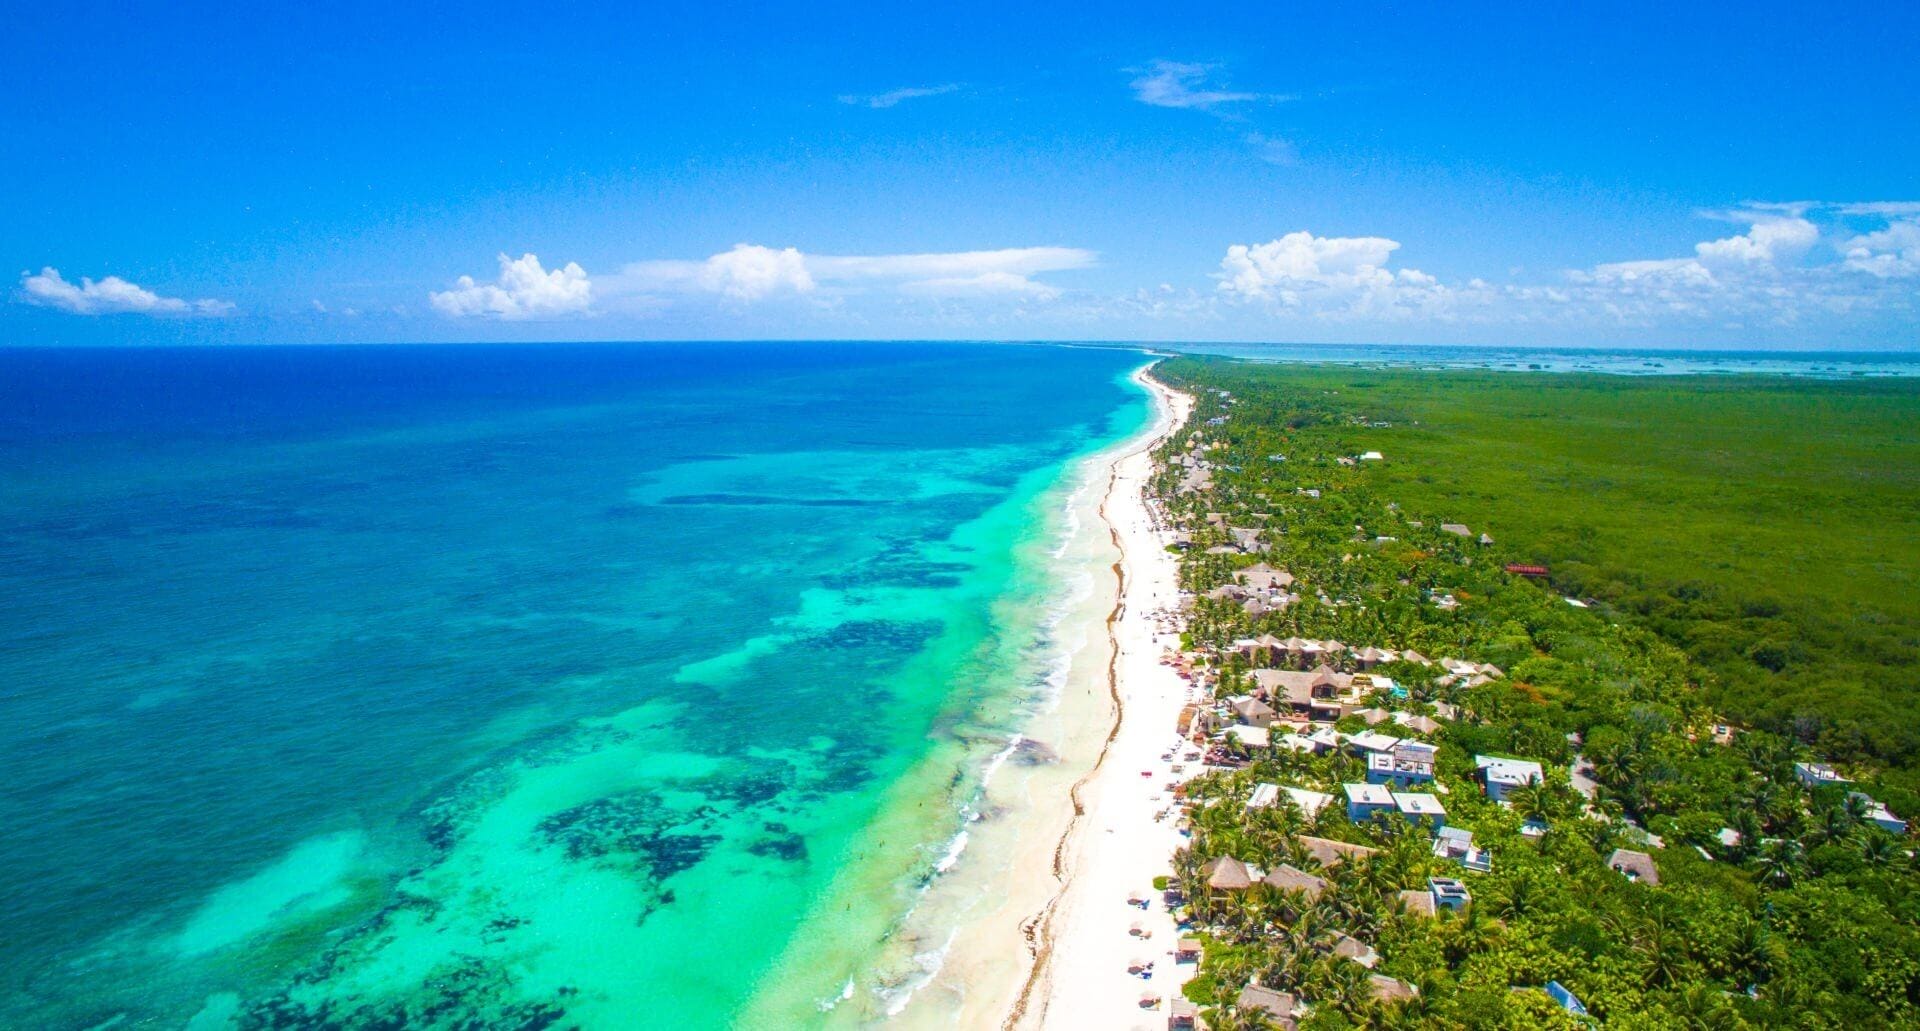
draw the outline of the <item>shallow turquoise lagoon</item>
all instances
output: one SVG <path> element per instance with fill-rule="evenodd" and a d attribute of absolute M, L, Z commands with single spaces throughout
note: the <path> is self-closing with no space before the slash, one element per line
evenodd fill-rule
<path fill-rule="evenodd" d="M 1040 688 L 1044 617 L 1060 579 L 1043 563 L 1073 461 L 1140 428 L 1146 401 L 1126 379 L 1138 354 L 1086 348 L 907 344 L 0 350 L 0 870 L 0 1027 L 630 1026 L 650 1013 L 698 1027 L 723 1022 L 758 992 L 833 882 L 859 870 L 845 937 L 795 993 L 857 973 L 862 934 L 884 933 L 956 828 L 955 800 Z"/>

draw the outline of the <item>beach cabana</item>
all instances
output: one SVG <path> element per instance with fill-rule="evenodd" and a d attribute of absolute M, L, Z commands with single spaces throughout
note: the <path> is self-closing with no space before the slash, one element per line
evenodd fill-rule
<path fill-rule="evenodd" d="M 1202 875 L 1206 877 L 1208 888 L 1218 896 L 1231 891 L 1242 891 L 1250 888 L 1254 881 L 1246 865 L 1239 860 L 1231 857 L 1220 857 L 1209 861 L 1201 869 Z"/>
<path fill-rule="evenodd" d="M 1433 719 L 1424 715 L 1416 715 L 1405 713 L 1395 713 L 1392 718 L 1397 724 L 1415 732 L 1428 735 L 1435 733 L 1440 729 L 1440 724 Z"/>
<path fill-rule="evenodd" d="M 1236 1005 L 1243 1011 L 1262 1011 L 1273 1021 L 1287 1027 L 1293 1026 L 1296 1019 L 1297 1000 L 1291 993 L 1281 992 L 1256 985 L 1249 985 L 1237 996 Z"/>
<path fill-rule="evenodd" d="M 1377 952 L 1370 946 L 1358 939 L 1344 933 L 1339 933 L 1332 950 L 1334 956 L 1351 960 L 1370 970 L 1379 960 Z"/>
<path fill-rule="evenodd" d="M 1431 892 L 1413 889 L 1399 891 L 1396 897 L 1403 911 L 1408 915 L 1430 917 L 1436 915 L 1436 907 Z"/>
<path fill-rule="evenodd" d="M 1331 868 L 1349 859 L 1359 859 L 1373 854 L 1378 850 L 1371 847 L 1302 834 L 1296 840 L 1322 868 Z"/>
<path fill-rule="evenodd" d="M 1651 856 L 1646 853 L 1627 849 L 1616 849 L 1610 856 L 1607 862 L 1609 867 L 1624 874 L 1630 880 L 1656 886 L 1660 883 L 1659 873 Z"/>
<path fill-rule="evenodd" d="M 1282 891 L 1298 891 L 1310 902 L 1317 900 L 1325 890 L 1328 882 L 1321 878 L 1283 863 L 1265 876 L 1261 882 Z"/>
<path fill-rule="evenodd" d="M 1407 982 L 1383 975 L 1375 974 L 1369 976 L 1370 990 L 1373 999 L 1379 1002 L 1390 1003 L 1412 999 L 1419 994 L 1417 988 Z"/>

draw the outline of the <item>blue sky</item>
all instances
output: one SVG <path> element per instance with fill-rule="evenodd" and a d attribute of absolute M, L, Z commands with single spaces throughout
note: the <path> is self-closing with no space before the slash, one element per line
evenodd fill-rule
<path fill-rule="evenodd" d="M 1516 6 L 1147 6 L 1045 11 L 1008 3 L 934 12 L 890 6 L 622 5 L 622 10 L 470 4 L 433 9 L 347 4 L 273 15 L 237 5 L 131 5 L 83 18 L 54 4 L 16 7 L 0 50 L 0 246 L 13 276 L 0 303 L 0 342 L 29 344 L 828 337 L 1205 340 L 1920 349 L 1920 6 L 1620 5 L 1583 15 Z"/>

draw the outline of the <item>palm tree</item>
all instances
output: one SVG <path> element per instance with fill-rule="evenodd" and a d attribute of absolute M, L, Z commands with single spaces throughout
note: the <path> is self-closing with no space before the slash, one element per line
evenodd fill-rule
<path fill-rule="evenodd" d="M 1370 898 L 1380 898 L 1399 886 L 1377 855 L 1372 855 L 1342 865 L 1352 871 L 1347 880 L 1361 893 Z"/>
<path fill-rule="evenodd" d="M 1254 1008 L 1243 1008 L 1234 1003 L 1223 1003 L 1204 1013 L 1205 1025 L 1217 1031 L 1274 1031 L 1278 1026 L 1265 1010 Z"/>
<path fill-rule="evenodd" d="M 1749 915 L 1745 915 L 1734 925 L 1726 956 L 1727 974 L 1738 984 L 1749 987 L 1767 982 L 1784 956 L 1783 948 L 1772 936 L 1763 922 Z"/>
<path fill-rule="evenodd" d="M 1766 843 L 1763 847 L 1758 860 L 1761 879 L 1768 883 L 1783 887 L 1791 884 L 1800 871 L 1804 857 L 1801 845 L 1793 839 L 1777 839 Z"/>
<path fill-rule="evenodd" d="M 1670 915 L 1664 905 L 1653 908 L 1642 927 L 1636 944 L 1648 961 L 1646 981 L 1649 987 L 1668 987 L 1685 982 L 1688 978 L 1689 959 L 1685 950 L 1684 931 Z"/>
<path fill-rule="evenodd" d="M 1609 786 L 1615 786 L 1625 783 L 1638 775 L 1642 766 L 1641 754 L 1630 743 L 1622 741 L 1597 751 L 1586 757 L 1594 779 Z"/>
<path fill-rule="evenodd" d="M 1732 857 L 1740 861 L 1752 855 L 1764 833 L 1760 818 L 1753 807 L 1741 807 L 1733 810 L 1729 815 L 1729 827 L 1739 836 L 1739 840 L 1732 848 Z"/>
<path fill-rule="evenodd" d="M 1264 882 L 1258 882 L 1239 895 L 1236 907 L 1243 931 L 1249 941 L 1260 940 L 1289 908 L 1290 902 L 1285 893 Z"/>
<path fill-rule="evenodd" d="M 1380 897 L 1379 893 L 1367 893 L 1336 883 L 1334 890 L 1323 895 L 1319 901 L 1317 909 L 1325 914 L 1326 921 L 1336 927 L 1343 927 L 1350 931 L 1368 932 L 1375 928 L 1377 921 L 1373 911 Z"/>
<path fill-rule="evenodd" d="M 1784 781 L 1794 757 L 1794 748 L 1788 741 L 1769 733 L 1749 730 L 1738 738 L 1741 753 L 1752 768 L 1770 781 Z"/>
<path fill-rule="evenodd" d="M 1257 966 L 1258 955 L 1251 950 L 1234 949 L 1230 950 L 1218 950 L 1207 958 L 1207 965 L 1217 982 L 1224 984 L 1242 984 L 1251 979 Z"/>
<path fill-rule="evenodd" d="M 1894 861 L 1900 854 L 1898 843 L 1891 835 L 1884 833 L 1871 833 L 1861 836 L 1861 856 L 1871 865 L 1884 866 Z"/>
<path fill-rule="evenodd" d="M 1531 783 L 1509 791 L 1507 797 L 1513 808 L 1524 820 L 1537 819 L 1549 823 L 1555 816 L 1555 798 L 1545 786 Z"/>
<path fill-rule="evenodd" d="M 1260 972 L 1260 980 L 1263 985 L 1284 991 L 1298 991 L 1311 964 L 1312 956 L 1283 947 L 1275 949 L 1271 954 L 1268 963 Z"/>
<path fill-rule="evenodd" d="M 1832 843 L 1846 840 L 1865 819 L 1864 803 L 1855 796 L 1850 795 L 1842 801 L 1820 805 L 1815 811 L 1815 834 L 1820 843 Z"/>
<path fill-rule="evenodd" d="M 1767 832 L 1776 834 L 1783 833 L 1791 826 L 1799 811 L 1800 796 L 1798 792 L 1777 781 L 1765 781 L 1751 793 L 1751 808 Z"/>
<path fill-rule="evenodd" d="M 1690 983 L 1676 991 L 1667 993 L 1662 998 L 1663 1008 L 1689 1031 L 1718 1031 L 1736 1023 L 1730 1012 L 1730 1005 L 1723 992 L 1700 983 Z"/>
<path fill-rule="evenodd" d="M 1842 804 L 1847 817 L 1850 822 L 1857 826 L 1865 823 L 1869 817 L 1870 809 L 1868 798 L 1864 794 L 1857 792 L 1849 792 Z"/>
<path fill-rule="evenodd" d="M 1174 877 L 1190 911 L 1198 919 L 1204 921 L 1210 911 L 1209 889 L 1200 871 L 1206 861 L 1193 848 L 1183 848 L 1175 850 L 1171 860 Z"/>
<path fill-rule="evenodd" d="M 1373 988 L 1368 969 L 1353 963 L 1341 963 L 1324 970 L 1325 989 L 1322 1000 L 1362 1026 L 1371 1026 L 1368 1013 L 1373 1007 Z"/>
<path fill-rule="evenodd" d="M 1540 893 L 1533 874 L 1523 869 L 1495 885 L 1488 901 L 1488 907 L 1493 915 L 1507 921 L 1515 921 L 1523 918 L 1534 908 Z"/>

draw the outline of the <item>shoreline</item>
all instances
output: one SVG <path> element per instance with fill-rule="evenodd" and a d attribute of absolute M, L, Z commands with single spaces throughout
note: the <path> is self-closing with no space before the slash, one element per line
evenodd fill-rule
<path fill-rule="evenodd" d="M 1034 715 L 1021 736 L 1052 748 L 1058 762 L 1000 770 L 987 787 L 981 809 L 1004 816 L 972 824 L 973 840 L 960 867 L 942 880 L 948 924 L 937 969 L 890 1022 L 909 1027 L 1027 1027 L 1043 1021 L 1059 988 L 1084 985 L 1090 995 L 1126 989 L 1128 956 L 1115 960 L 1110 970 L 1060 958 L 1081 951 L 1080 935 L 1097 932 L 1074 915 L 1082 908 L 1080 889 L 1110 864 L 1106 849 L 1087 841 L 1089 823 L 1113 822 L 1122 789 L 1139 795 L 1144 784 L 1126 785 L 1119 773 L 1163 752 L 1186 694 L 1186 685 L 1159 661 L 1162 652 L 1153 627 L 1157 605 L 1174 603 L 1176 567 L 1143 496 L 1155 449 L 1182 426 L 1191 410 L 1191 399 L 1152 379 L 1148 364 L 1130 377 L 1150 396 L 1153 411 L 1146 426 L 1093 458 L 1074 509 L 1084 528 L 1061 557 L 1062 567 L 1113 577 L 1111 591 L 1098 580 L 1059 622 L 1068 668 L 1054 705 Z M 1115 844 L 1164 869 L 1173 823 L 1155 824 L 1153 808 L 1128 806 L 1127 824 L 1152 845 Z M 1171 949 L 1171 927 L 1148 944 L 1126 937 L 1128 923 L 1148 915 L 1124 906 L 1124 889 L 1113 907 L 1124 953 L 1149 944 Z M 1169 956 L 1152 984 L 1166 994 L 1173 966 Z M 1150 889 L 1151 874 L 1137 888 Z"/>
<path fill-rule="evenodd" d="M 1153 378 L 1149 365 L 1135 379 L 1153 393 L 1159 413 L 1150 442 L 1114 460 L 1099 512 L 1119 557 L 1112 565 L 1117 589 L 1107 619 L 1106 684 L 1114 716 L 1098 758 L 1070 793 L 1074 814 L 1056 846 L 1053 869 L 1058 885 L 1047 905 L 1033 920 L 1034 958 L 1021 992 L 1000 1024 L 1008 1029 L 1051 1026 L 1165 1027 L 1167 1004 L 1193 970 L 1173 962 L 1177 931 L 1171 912 L 1153 903 L 1152 878 L 1165 871 L 1178 836 L 1166 793 L 1168 765 L 1160 756 L 1181 746 L 1173 727 L 1192 690 L 1162 661 L 1167 613 L 1178 601 L 1177 567 L 1144 492 L 1153 471 L 1152 452 L 1186 424 L 1194 400 Z M 1135 977 L 1127 968 L 1143 960 L 1154 964 L 1150 977 Z M 1149 900 L 1145 910 L 1126 904 L 1134 896 Z M 1156 1006 L 1141 1005 L 1148 995 L 1161 999 Z"/>

